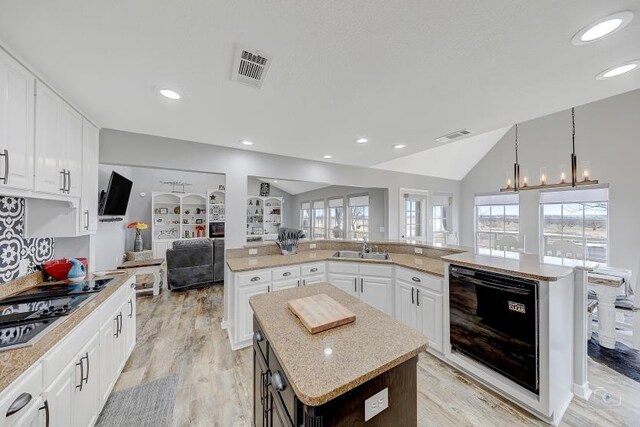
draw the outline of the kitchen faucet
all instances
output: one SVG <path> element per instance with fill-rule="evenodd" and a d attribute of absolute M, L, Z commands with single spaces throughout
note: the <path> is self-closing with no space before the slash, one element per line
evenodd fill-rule
<path fill-rule="evenodd" d="M 365 253 L 370 253 L 371 249 L 369 243 L 368 244 L 368 240 L 365 236 L 363 239 L 362 252 Z"/>

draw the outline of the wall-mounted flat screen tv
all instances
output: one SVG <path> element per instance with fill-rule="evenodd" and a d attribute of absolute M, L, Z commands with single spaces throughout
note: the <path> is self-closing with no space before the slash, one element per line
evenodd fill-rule
<path fill-rule="evenodd" d="M 110 216 L 125 216 L 133 183 L 132 181 L 113 171 L 111 174 L 107 190 L 106 192 L 102 191 L 100 198 L 99 215 Z"/>

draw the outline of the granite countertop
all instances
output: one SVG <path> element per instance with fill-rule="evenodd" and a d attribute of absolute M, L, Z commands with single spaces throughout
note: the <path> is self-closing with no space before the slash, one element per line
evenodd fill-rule
<path fill-rule="evenodd" d="M 250 304 L 265 334 L 298 398 L 306 405 L 319 406 L 335 398 L 417 355 L 426 348 L 427 340 L 424 335 L 354 297 L 327 283 L 322 283 L 262 294 L 250 298 Z M 355 322 L 313 335 L 312 336 L 286 305 L 289 300 L 325 293 L 356 315 Z"/>
<path fill-rule="evenodd" d="M 473 267 L 525 278 L 553 282 L 569 275 L 573 272 L 573 268 L 544 263 L 538 255 L 530 254 L 519 254 L 517 259 L 493 257 L 466 252 L 442 257 L 443 261 L 462 266 Z"/>
<path fill-rule="evenodd" d="M 368 260 L 356 258 L 342 258 L 332 257 L 336 250 L 317 250 L 303 252 L 293 255 L 262 255 L 228 259 L 227 264 L 232 272 L 240 272 L 267 268 L 271 268 L 305 263 L 320 262 L 329 260 L 333 261 L 367 263 L 398 265 L 404 267 L 410 268 L 441 277 L 444 277 L 444 262 L 438 259 L 408 254 L 389 253 L 391 260 Z"/>
<path fill-rule="evenodd" d="M 91 300 L 42 333 L 43 335 L 31 346 L 18 348 L 11 350 L 0 351 L 0 392 L 8 386 L 40 359 L 46 353 L 57 344 L 80 323 L 121 287 L 131 276 L 128 272 L 111 276 L 98 277 L 101 279 L 106 278 L 114 278 L 113 282 L 108 285 Z M 35 282 L 19 290 L 24 290 L 34 286 L 46 284 Z"/>

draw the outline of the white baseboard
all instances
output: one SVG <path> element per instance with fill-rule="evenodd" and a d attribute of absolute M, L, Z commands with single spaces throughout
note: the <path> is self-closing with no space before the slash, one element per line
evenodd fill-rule
<path fill-rule="evenodd" d="M 588 401 L 593 392 L 590 388 L 588 382 L 587 382 L 583 384 L 582 385 L 573 383 L 573 391 L 574 395 L 586 401 Z"/>

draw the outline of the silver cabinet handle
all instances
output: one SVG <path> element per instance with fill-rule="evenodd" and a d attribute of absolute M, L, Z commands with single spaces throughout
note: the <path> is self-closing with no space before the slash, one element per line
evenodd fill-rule
<path fill-rule="evenodd" d="M 300 287 L 301 285 L 301 283 L 299 279 L 297 282 L 297 287 Z"/>
<path fill-rule="evenodd" d="M 70 192 L 71 186 L 71 171 L 67 171 L 68 180 L 67 185 L 67 194 L 71 193 Z"/>
<path fill-rule="evenodd" d="M 60 189 L 61 193 L 65 193 L 66 191 L 66 182 L 67 178 L 66 171 L 64 168 L 60 173 L 62 176 L 62 186 Z"/>
<path fill-rule="evenodd" d="M 18 412 L 26 406 L 32 399 L 32 395 L 28 393 L 23 393 L 19 395 L 9 407 L 7 411 L 6 416 L 8 417 Z"/>
<path fill-rule="evenodd" d="M 421 281 L 421 279 L 417 277 L 412 277 L 412 281 L 420 283 Z"/>
<path fill-rule="evenodd" d="M 284 272 L 282 276 L 285 277 L 287 277 L 291 275 L 291 272 Z"/>
<path fill-rule="evenodd" d="M 50 417 L 48 401 L 46 400 L 45 400 L 42 407 L 39 408 L 39 410 L 45 410 L 45 427 L 49 427 L 50 425 Z"/>
<path fill-rule="evenodd" d="M 285 390 L 286 388 L 286 384 L 282 375 L 279 371 L 276 371 L 272 376 L 271 381 L 273 385 L 275 390 L 280 391 L 280 392 Z"/>
<path fill-rule="evenodd" d="M 85 222 L 85 230 L 88 230 L 89 228 L 89 210 L 85 210 L 86 221 Z"/>
<path fill-rule="evenodd" d="M 357 293 L 357 278 L 354 278 L 354 292 Z"/>
<path fill-rule="evenodd" d="M 128 302 L 130 306 L 130 312 L 128 316 L 130 318 L 132 318 L 133 312 L 133 305 L 132 300 L 131 298 Z"/>
<path fill-rule="evenodd" d="M 255 282 L 260 280 L 260 277 L 258 276 L 254 276 L 256 277 L 252 277 L 250 280 L 251 282 Z"/>
<path fill-rule="evenodd" d="M 360 292 L 363 293 L 363 278 L 361 278 L 360 281 L 361 282 L 360 285 Z"/>
<path fill-rule="evenodd" d="M 414 289 L 412 286 L 411 291 L 411 296 L 412 304 L 416 303 L 415 302 L 414 297 Z"/>
<path fill-rule="evenodd" d="M 419 293 L 419 289 L 416 289 L 416 305 L 419 306 L 420 306 Z"/>
<path fill-rule="evenodd" d="M 303 286 L 306 286 L 306 279 L 303 279 L 302 282 L 303 282 Z"/>
<path fill-rule="evenodd" d="M 316 267 L 312 268 L 311 267 L 310 272 L 311 272 L 313 273 L 318 271 L 318 268 L 314 268 Z"/>
<path fill-rule="evenodd" d="M 0 155 L 4 157 L 5 169 L 5 173 L 4 177 L 0 178 L 0 180 L 2 180 L 4 184 L 8 184 L 9 170 L 9 153 L 7 149 L 4 149 L 2 154 L 1 152 Z"/>
<path fill-rule="evenodd" d="M 76 388 L 82 391 L 82 389 L 84 381 L 84 362 L 83 364 L 84 355 L 76 364 L 76 366 L 80 366 L 80 381 L 78 385 L 76 385 Z"/>
<path fill-rule="evenodd" d="M 119 315 L 117 315 L 114 318 L 115 323 L 116 321 L 116 330 L 114 334 L 115 337 L 117 338 L 119 334 Z"/>

